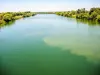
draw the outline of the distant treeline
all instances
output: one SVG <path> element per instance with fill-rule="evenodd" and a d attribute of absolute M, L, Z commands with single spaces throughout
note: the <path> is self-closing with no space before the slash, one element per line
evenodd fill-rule
<path fill-rule="evenodd" d="M 0 13 L 0 26 L 4 25 L 11 21 L 12 21 L 23 18 L 33 16 L 36 14 L 33 12 L 27 11 L 25 12 L 8 12 Z"/>
<path fill-rule="evenodd" d="M 75 11 L 74 10 L 70 11 L 62 12 L 56 12 L 57 15 L 68 17 L 72 18 L 81 19 L 85 19 L 85 20 L 99 22 L 100 24 L 100 8 L 92 8 L 88 11 L 84 9 L 86 8 L 81 8 L 83 9 L 79 9 Z"/>
<path fill-rule="evenodd" d="M 55 14 L 55 12 L 36 12 L 34 13 L 41 14 Z"/>

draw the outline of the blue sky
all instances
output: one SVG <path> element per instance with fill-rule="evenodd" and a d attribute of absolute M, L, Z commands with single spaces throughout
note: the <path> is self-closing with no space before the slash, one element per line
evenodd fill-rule
<path fill-rule="evenodd" d="M 62 11 L 71 10 L 75 10 L 79 8 L 83 8 L 90 9 L 92 7 L 100 7 L 100 0 L 0 0 L 0 12 L 13 11 Z"/>

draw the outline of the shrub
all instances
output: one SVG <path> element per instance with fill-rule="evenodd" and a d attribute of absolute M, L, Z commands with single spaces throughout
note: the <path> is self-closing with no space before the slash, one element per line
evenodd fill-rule
<path fill-rule="evenodd" d="M 98 14 L 94 11 L 90 16 L 92 20 L 95 20 Z"/>
<path fill-rule="evenodd" d="M 88 13 L 84 13 L 83 17 L 84 19 L 88 19 L 89 15 Z"/>
<path fill-rule="evenodd" d="M 100 24 L 100 15 L 98 15 L 97 18 L 97 22 L 99 22 Z"/>
<path fill-rule="evenodd" d="M 12 18 L 12 14 L 6 14 L 3 16 L 3 20 L 7 22 L 13 20 Z"/>
<path fill-rule="evenodd" d="M 20 19 L 24 17 L 22 16 L 16 16 L 12 18 L 15 20 Z"/>
<path fill-rule="evenodd" d="M 76 15 L 72 15 L 72 18 L 76 18 Z"/>
<path fill-rule="evenodd" d="M 7 23 L 3 20 L 0 20 L 0 25 L 3 25 Z"/>
<path fill-rule="evenodd" d="M 3 14 L 0 14 L 0 20 L 2 20 L 3 16 Z"/>

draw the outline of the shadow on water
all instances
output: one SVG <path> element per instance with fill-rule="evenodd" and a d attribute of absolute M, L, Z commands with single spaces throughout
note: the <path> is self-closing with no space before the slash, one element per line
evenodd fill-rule
<path fill-rule="evenodd" d="M 100 75 L 100 63 L 96 65 L 94 69 L 95 69 L 94 72 L 94 74 L 92 75 Z"/>
<path fill-rule="evenodd" d="M 11 75 L 10 72 L 10 68 L 9 70 L 7 66 L 3 64 L 2 58 L 0 56 L 0 75 Z"/>

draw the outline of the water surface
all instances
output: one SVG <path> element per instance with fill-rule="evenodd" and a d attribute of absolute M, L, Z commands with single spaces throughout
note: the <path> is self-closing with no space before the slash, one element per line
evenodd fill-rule
<path fill-rule="evenodd" d="M 33 17 L 17 20 L 14 24 L 7 26 L 7 25 L 1 28 L 0 31 L 0 68 L 2 72 L 2 75 L 99 75 L 100 65 L 100 26 L 98 25 L 91 25 L 85 24 L 81 22 L 77 22 L 75 19 L 67 18 L 60 16 L 59 16 L 52 14 L 39 14 Z"/>

